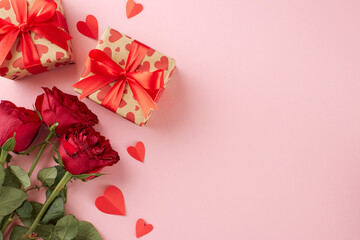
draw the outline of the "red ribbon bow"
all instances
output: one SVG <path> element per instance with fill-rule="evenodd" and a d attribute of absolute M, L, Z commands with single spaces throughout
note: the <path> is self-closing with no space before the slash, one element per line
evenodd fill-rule
<path fill-rule="evenodd" d="M 25 68 L 32 73 L 38 73 L 46 70 L 41 63 L 39 54 L 30 36 L 30 30 L 42 36 L 63 49 L 67 51 L 68 47 L 67 41 L 73 38 L 66 32 L 59 28 L 59 24 L 56 13 L 57 5 L 53 0 L 35 0 L 35 1 L 31 9 L 28 14 L 28 6 L 26 0 L 11 0 L 11 4 L 16 16 L 19 25 L 15 25 L 0 18 L 0 65 L 2 64 L 18 36 L 20 36 L 20 40 Z"/>
<path fill-rule="evenodd" d="M 135 72 L 145 56 L 149 48 L 146 46 L 136 41 L 133 41 L 126 64 L 125 69 L 120 66 L 101 50 L 97 49 L 91 50 L 89 54 L 90 64 L 89 68 L 94 75 L 86 78 L 73 85 L 76 88 L 83 90 L 80 99 L 88 96 L 103 87 L 115 81 L 115 83 L 105 97 L 101 104 L 107 108 L 115 112 L 118 108 L 122 98 L 126 84 L 127 82 L 133 94 L 144 114 L 145 118 L 147 118 L 151 109 L 157 109 L 154 99 L 156 99 L 164 85 L 164 70 L 157 70 L 153 72 L 137 71 Z"/>

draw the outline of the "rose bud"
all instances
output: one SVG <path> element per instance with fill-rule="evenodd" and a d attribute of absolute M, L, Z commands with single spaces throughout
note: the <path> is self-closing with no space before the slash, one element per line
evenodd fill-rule
<path fill-rule="evenodd" d="M 74 95 L 67 94 L 55 87 L 51 90 L 48 88 L 43 88 L 45 93 L 38 96 L 36 100 L 35 107 L 40 113 L 44 122 L 48 127 L 58 122 L 59 124 L 56 128 L 56 132 L 60 135 L 66 133 L 68 129 L 78 124 L 88 126 L 92 126 L 98 123 L 98 119 L 96 115 L 90 111 L 86 105 L 82 102 Z"/>
<path fill-rule="evenodd" d="M 10 101 L 1 101 L 0 106 L 0 146 L 4 146 L 2 145 L 15 134 L 15 139 L 16 143 L 15 145 L 14 152 L 20 152 L 25 150 L 31 144 L 37 133 L 42 123 L 39 117 L 36 112 L 22 107 L 18 107 Z"/>
<path fill-rule="evenodd" d="M 99 172 L 103 167 L 112 165 L 116 163 L 120 160 L 118 153 L 113 150 L 108 140 L 98 132 L 97 132 L 91 127 L 83 127 L 70 128 L 68 133 L 63 135 L 60 139 L 61 140 L 59 149 L 59 153 L 62 159 L 65 169 L 73 175 L 85 174 Z"/>

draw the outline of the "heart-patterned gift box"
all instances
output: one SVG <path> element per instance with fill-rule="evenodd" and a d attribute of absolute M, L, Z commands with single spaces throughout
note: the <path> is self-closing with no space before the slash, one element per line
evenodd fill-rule
<path fill-rule="evenodd" d="M 108 58 L 105 62 L 112 62 L 114 68 L 125 69 L 129 66 L 128 61 L 130 57 L 130 52 L 136 49 L 135 43 L 145 47 L 146 51 L 138 62 L 133 73 L 140 73 L 153 74 L 151 73 L 162 74 L 160 86 L 155 95 L 150 91 L 144 95 L 150 95 L 154 103 L 158 102 L 161 94 L 167 85 L 176 67 L 175 60 L 153 49 L 148 47 L 129 37 L 111 28 L 107 28 L 100 40 L 95 50 L 91 51 L 85 65 L 85 69 L 79 82 L 75 84 L 75 91 L 83 95 L 83 91 L 88 87 L 85 81 L 93 78 L 92 84 L 101 87 L 93 88 L 84 95 L 90 99 L 97 103 L 105 106 L 103 101 L 109 101 L 106 99 L 110 92 L 114 92 L 113 89 L 121 79 L 115 76 L 113 81 L 110 79 L 110 83 L 102 84 L 99 81 L 106 81 L 101 78 L 96 78 L 90 63 L 95 60 L 90 56 L 104 54 Z M 151 116 L 154 106 L 148 112 L 144 111 L 143 105 L 138 103 L 139 96 L 133 87 L 125 79 L 123 87 L 119 87 L 117 91 L 121 91 L 119 102 L 112 110 L 117 114 L 141 126 L 145 125 Z M 118 98 L 114 95 L 112 99 Z M 95 65 L 99 65 L 98 61 Z"/>
<path fill-rule="evenodd" d="M 6 32 L 11 40 L 7 39 L 4 33 L 0 39 L 0 45 L 4 54 L 8 54 L 4 57 L 0 67 L 0 75 L 13 80 L 34 74 L 62 67 L 62 66 L 74 63 L 74 55 L 72 49 L 69 33 L 66 20 L 64 16 L 64 9 L 61 0 L 51 0 L 47 1 L 39 0 L 2 0 L 0 3 L 0 27 L 13 30 Z M 27 43 L 25 47 L 25 52 L 23 47 L 24 37 Z M 4 46 L 9 46 L 9 51 L 5 52 Z M 11 35 L 18 33 L 16 39 L 11 37 Z M 22 19 L 22 24 L 18 18 Z"/>

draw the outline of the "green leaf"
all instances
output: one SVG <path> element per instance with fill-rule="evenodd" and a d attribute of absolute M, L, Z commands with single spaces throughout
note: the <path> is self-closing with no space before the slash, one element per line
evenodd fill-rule
<path fill-rule="evenodd" d="M 34 111 L 36 112 L 41 121 L 43 121 L 41 114 L 35 107 L 34 105 L 33 107 Z"/>
<path fill-rule="evenodd" d="M 4 183 L 5 177 L 5 172 L 4 168 L 0 163 L 0 186 Z"/>
<path fill-rule="evenodd" d="M 72 215 L 68 215 L 64 217 L 57 222 L 54 229 L 54 234 L 57 240 L 72 240 L 77 236 L 79 225 L 79 221 Z"/>
<path fill-rule="evenodd" d="M 79 224 L 78 234 L 77 235 L 74 240 L 102 240 L 102 239 L 99 233 L 95 227 L 89 222 L 83 221 L 82 220 Z"/>
<path fill-rule="evenodd" d="M 47 223 L 52 222 L 56 221 L 64 216 L 65 212 L 65 205 L 63 200 L 61 197 L 57 197 L 49 207 L 45 214 L 44 215 L 41 221 L 42 224 L 49 224 Z"/>
<path fill-rule="evenodd" d="M 33 207 L 31 203 L 27 201 L 24 201 L 24 202 L 16 211 L 19 216 L 25 218 L 30 218 L 32 217 Z"/>
<path fill-rule="evenodd" d="M 19 216 L 21 221 L 26 227 L 30 227 L 43 206 L 43 204 L 36 202 L 31 202 L 32 208 L 32 213 L 31 217 L 27 218 L 26 218 Z"/>
<path fill-rule="evenodd" d="M 11 168 L 6 168 L 5 171 L 5 177 L 3 185 L 6 186 L 14 187 L 17 188 L 21 188 L 21 184 L 22 185 L 18 179 L 12 172 L 10 169 Z"/>
<path fill-rule="evenodd" d="M 9 163 L 12 157 L 12 156 L 9 152 L 7 155 L 6 162 Z"/>
<path fill-rule="evenodd" d="M 64 167 L 61 156 L 59 152 L 58 148 L 53 142 L 49 142 L 52 144 L 54 152 L 57 154 L 57 157 L 54 157 L 55 162 L 56 162 L 62 167 Z"/>
<path fill-rule="evenodd" d="M 10 236 L 10 240 L 18 240 L 22 239 L 22 235 L 24 235 L 27 231 L 28 229 L 22 226 L 17 225 L 17 226 L 14 227 L 13 231 L 12 231 Z"/>
<path fill-rule="evenodd" d="M 53 239 L 54 224 L 53 226 L 52 224 L 42 225 L 41 224 L 36 227 L 35 232 L 37 233 L 37 237 L 45 239 Z"/>
<path fill-rule="evenodd" d="M 24 191 L 16 188 L 4 186 L 0 188 L 0 216 L 4 216 L 9 214 L 22 205 L 22 204 L 28 196 Z"/>
<path fill-rule="evenodd" d="M 0 231 L 0 240 L 3 240 L 3 235 Z"/>
<path fill-rule="evenodd" d="M 45 168 L 39 171 L 37 177 L 44 185 L 49 186 L 53 185 L 55 181 L 57 175 L 57 171 L 55 167 L 48 167 L 50 168 Z"/>
<path fill-rule="evenodd" d="M 9 167 L 11 171 L 19 180 L 24 188 L 26 188 L 30 186 L 31 184 L 30 179 L 27 173 L 21 167 L 14 165 L 13 166 L 9 166 Z"/>
<path fill-rule="evenodd" d="M 85 180 L 90 177 L 95 177 L 93 178 L 98 177 L 106 174 L 98 173 L 92 173 L 90 174 L 85 174 L 73 175 L 74 178 L 82 180 Z"/>
<path fill-rule="evenodd" d="M 56 131 L 56 127 L 60 124 L 57 122 L 52 125 L 48 127 L 49 131 L 51 132 L 55 132 Z"/>
<path fill-rule="evenodd" d="M 16 142 L 15 139 L 15 134 L 14 132 L 14 136 L 6 141 L 2 147 L 2 149 L 8 152 L 13 151 L 15 147 Z"/>
<path fill-rule="evenodd" d="M 3 220 L 8 216 L 0 216 L 0 226 L 2 226 Z"/>
<path fill-rule="evenodd" d="M 57 175 L 54 183 L 51 187 L 53 187 L 57 186 L 59 182 L 60 182 L 63 177 L 65 173 L 66 172 L 64 168 L 58 165 L 56 166 L 55 167 L 57 171 Z"/>

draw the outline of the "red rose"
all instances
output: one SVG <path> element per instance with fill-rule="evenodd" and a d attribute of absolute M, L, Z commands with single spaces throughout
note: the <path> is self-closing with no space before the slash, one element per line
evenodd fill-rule
<path fill-rule="evenodd" d="M 69 132 L 61 137 L 61 141 L 59 149 L 59 152 L 66 170 L 74 175 L 97 172 L 106 166 L 110 166 L 116 163 L 120 160 L 118 153 L 113 150 L 108 140 L 97 132 L 91 127 L 77 127 L 75 128 L 69 129 Z"/>
<path fill-rule="evenodd" d="M 36 108 L 40 113 L 43 119 L 44 123 L 48 126 L 50 126 L 57 122 L 60 124 L 56 128 L 56 132 L 60 135 L 67 132 L 67 130 L 75 125 L 79 124 L 87 126 L 92 126 L 98 123 L 98 119 L 96 115 L 91 112 L 84 103 L 80 101 L 76 96 L 64 93 L 54 86 L 52 90 L 48 88 L 43 88 L 45 92 L 44 94 L 38 96 L 35 104 Z"/>
<path fill-rule="evenodd" d="M 37 133 L 42 123 L 37 113 L 31 110 L 16 106 L 16 105 L 9 101 L 1 101 L 0 106 L 0 144 L 1 146 L 10 138 L 16 133 L 15 137 L 16 143 L 14 150 L 15 152 L 19 152 L 23 151 L 31 144 Z"/>

